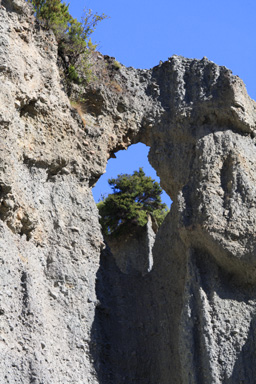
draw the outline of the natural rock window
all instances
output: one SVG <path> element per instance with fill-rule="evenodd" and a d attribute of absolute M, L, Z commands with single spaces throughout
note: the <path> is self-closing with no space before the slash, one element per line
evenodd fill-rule
<path fill-rule="evenodd" d="M 117 236 L 113 234 L 105 235 L 105 240 L 109 247 L 121 272 L 128 274 L 140 274 L 144 275 L 152 270 L 153 262 L 153 258 L 152 251 L 156 234 L 159 229 L 159 225 L 154 217 L 149 214 L 147 224 L 142 226 L 137 224 L 128 228 Z M 143 144 L 139 143 L 132 146 L 126 151 L 119 151 L 116 155 L 116 159 L 110 159 L 108 164 L 107 171 L 101 178 L 93 191 L 96 202 L 98 202 L 114 192 L 108 183 L 109 178 L 115 178 L 121 174 L 127 174 L 131 175 L 136 171 L 143 167 L 145 174 L 158 182 L 159 180 L 154 169 L 152 168 L 147 159 L 148 147 Z M 171 201 L 168 195 L 164 191 L 161 195 L 161 200 L 169 208 Z"/>
<path fill-rule="evenodd" d="M 109 159 L 106 170 L 105 174 L 102 175 L 96 184 L 93 189 L 93 195 L 96 203 L 105 195 L 112 193 L 112 191 L 107 181 L 111 177 L 115 177 L 119 174 L 125 173 L 132 174 L 134 170 L 138 170 L 141 166 L 148 177 L 149 175 L 158 182 L 161 182 L 155 171 L 150 164 L 147 158 L 149 150 L 149 147 L 142 143 L 138 143 L 130 146 L 127 150 L 121 150 L 115 153 L 116 158 Z M 162 196 L 161 194 L 162 201 L 166 203 L 169 208 L 171 205 L 172 201 L 164 190 Z"/>

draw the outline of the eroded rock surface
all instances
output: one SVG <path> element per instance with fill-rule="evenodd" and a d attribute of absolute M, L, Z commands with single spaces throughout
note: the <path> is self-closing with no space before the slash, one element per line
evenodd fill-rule
<path fill-rule="evenodd" d="M 0 383 L 68 384 L 75 383 L 122 384 L 255 383 L 256 239 L 256 190 L 256 104 L 249 97 L 241 80 L 224 67 L 220 67 L 206 59 L 193 60 L 175 56 L 149 71 L 116 66 L 114 59 L 97 54 L 93 57 L 96 80 L 82 90 L 73 87 L 70 99 L 81 93 L 81 102 L 72 106 L 64 90 L 57 63 L 57 49 L 53 34 L 37 23 L 28 4 L 22 0 L 3 0 L 0 9 L 0 138 L 0 257 L 1 273 L 0 286 Z M 104 171 L 108 158 L 114 156 L 114 152 L 140 141 L 151 147 L 149 159 L 161 178 L 161 184 L 173 200 L 171 211 L 156 236 L 152 257 L 153 267 L 140 262 L 132 255 L 132 268 L 126 268 L 124 252 L 118 266 L 116 250 L 105 248 L 98 220 L 98 214 L 90 189 Z"/>

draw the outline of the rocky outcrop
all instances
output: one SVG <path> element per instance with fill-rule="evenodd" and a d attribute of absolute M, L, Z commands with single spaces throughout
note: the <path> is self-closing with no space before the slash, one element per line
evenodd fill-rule
<path fill-rule="evenodd" d="M 256 241 L 255 237 L 256 211 L 255 189 L 256 169 L 256 104 L 249 97 L 241 80 L 224 67 L 220 67 L 206 59 L 193 60 L 175 56 L 152 70 L 139 70 L 117 66 L 114 59 L 97 54 L 93 57 L 95 80 L 83 90 L 73 87 L 70 98 L 80 95 L 80 102 L 72 105 L 65 92 L 57 64 L 57 49 L 53 34 L 35 21 L 30 6 L 24 0 L 2 0 L 0 11 L 0 77 L 1 81 L 0 104 L 0 229 L 1 233 L 0 262 L 1 267 L 0 292 L 0 382 L 12 384 L 125 383 L 148 384 L 255 383 Z M 149 159 L 161 178 L 161 184 L 173 201 L 171 210 L 157 234 L 152 252 L 153 266 L 147 255 L 142 256 L 147 263 L 136 262 L 144 247 L 133 254 L 125 248 L 120 258 L 104 244 L 100 229 L 97 210 L 90 189 L 104 171 L 108 159 L 117 151 L 139 141 L 151 146 Z M 127 268 L 127 254 L 132 268 Z M 149 243 L 145 242 L 149 254 Z"/>
<path fill-rule="evenodd" d="M 137 225 L 131 226 L 129 232 L 118 236 L 107 236 L 106 242 L 110 248 L 116 264 L 121 272 L 125 274 L 134 275 L 132 274 L 139 275 L 138 274 L 143 276 L 151 271 L 153 264 L 153 256 L 152 252 L 155 240 L 155 233 L 152 227 L 152 222 L 149 215 L 147 224 L 142 227 L 138 227 Z"/>

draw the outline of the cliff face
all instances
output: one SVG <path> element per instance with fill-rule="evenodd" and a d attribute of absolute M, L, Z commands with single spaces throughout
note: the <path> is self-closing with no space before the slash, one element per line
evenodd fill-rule
<path fill-rule="evenodd" d="M 116 67 L 113 59 L 99 55 L 93 58 L 97 80 L 83 90 L 81 111 L 72 107 L 64 91 L 57 64 L 57 48 L 53 35 L 34 20 L 30 7 L 22 0 L 3 0 L 0 9 L 0 136 L 0 262 L 1 268 L 0 291 L 0 383 L 55 383 L 112 383 L 162 384 L 177 383 L 255 383 L 255 341 L 256 227 L 256 139 L 256 103 L 248 97 L 243 82 L 224 67 L 220 67 L 206 59 L 192 60 L 174 56 L 161 65 L 150 70 Z M 133 253 L 130 246 L 121 253 L 104 245 L 91 188 L 104 170 L 108 159 L 116 151 L 139 141 L 151 146 L 149 159 L 161 178 L 161 184 L 173 201 L 171 212 L 158 232 L 152 249 L 153 235 Z M 144 263 L 140 263 L 135 256 L 143 253 L 145 247 Z M 126 257 L 133 267 L 127 269 Z"/>

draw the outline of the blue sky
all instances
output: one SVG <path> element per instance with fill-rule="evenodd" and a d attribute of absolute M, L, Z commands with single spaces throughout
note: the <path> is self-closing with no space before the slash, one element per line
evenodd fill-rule
<path fill-rule="evenodd" d="M 79 19 L 84 8 L 90 8 L 95 12 L 108 14 L 109 18 L 100 23 L 91 39 L 99 44 L 99 50 L 103 53 L 114 57 L 124 65 L 139 68 L 150 68 L 167 59 L 174 54 L 200 59 L 205 56 L 216 63 L 228 67 L 245 82 L 249 95 L 256 100 L 256 0 L 217 0 L 213 1 L 205 0 L 160 0 L 156 1 L 114 0 L 88 0 L 84 2 L 80 0 L 70 0 L 70 13 Z M 121 156 L 117 153 L 117 159 L 111 159 L 107 168 L 107 172 L 97 184 L 94 193 L 96 202 L 102 193 L 110 193 L 107 189 L 107 179 L 115 176 L 119 173 L 131 173 L 142 165 L 145 172 L 155 178 L 155 174 L 147 168 L 146 149 L 142 150 L 143 146 L 139 145 L 137 150 L 132 148 L 122 152 Z M 134 166 L 131 170 L 127 170 L 128 165 Z"/>

